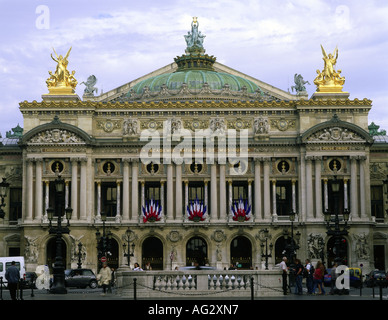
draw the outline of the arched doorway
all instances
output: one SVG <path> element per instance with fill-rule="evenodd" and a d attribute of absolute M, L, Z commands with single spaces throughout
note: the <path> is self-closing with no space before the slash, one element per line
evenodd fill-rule
<path fill-rule="evenodd" d="M 119 248 L 118 243 L 115 239 L 111 238 L 110 241 L 110 245 L 109 250 L 107 253 L 107 263 L 110 268 L 114 268 L 116 271 L 119 266 L 119 259 L 118 261 L 119 253 Z"/>
<path fill-rule="evenodd" d="M 231 261 L 232 264 L 240 269 L 250 269 L 252 266 L 252 246 L 251 241 L 247 238 L 243 236 L 238 236 L 232 240 L 230 247 Z"/>
<path fill-rule="evenodd" d="M 54 265 L 57 252 L 56 253 L 57 248 L 56 241 L 56 237 L 52 237 L 47 243 L 46 252 L 46 256 L 47 258 L 46 263 L 49 268 L 51 275 L 53 272 L 53 267 Z M 68 268 L 67 263 L 67 247 L 65 242 L 62 238 L 61 243 L 61 255 L 64 267 L 66 269 Z"/>
<path fill-rule="evenodd" d="M 293 253 L 291 252 L 287 252 L 287 246 L 290 246 L 292 240 L 291 240 L 289 236 L 287 240 L 283 235 L 276 240 L 275 245 L 275 264 L 279 264 L 282 260 L 283 257 L 287 257 L 289 260 L 291 256 L 296 257 L 298 252 L 297 251 Z M 293 263 L 293 261 L 288 261 L 289 264 Z M 296 246 L 296 243 L 294 239 L 294 246 Z"/>
<path fill-rule="evenodd" d="M 328 261 L 326 266 L 329 268 L 332 267 L 334 261 L 337 256 L 338 255 L 341 259 L 343 264 L 348 265 L 348 250 L 347 239 L 343 237 L 340 238 L 339 243 L 339 248 L 336 248 L 335 241 L 336 243 L 336 237 L 332 237 L 328 240 L 327 245 L 327 257 Z"/>
<path fill-rule="evenodd" d="M 147 264 L 147 263 L 151 263 L 152 270 L 163 270 L 163 245 L 160 239 L 159 239 L 155 237 L 150 237 L 146 239 L 145 240 L 142 245 L 142 262 L 143 270 Z"/>
<path fill-rule="evenodd" d="M 186 265 L 188 266 L 192 266 L 197 261 L 200 265 L 204 265 L 208 263 L 207 249 L 207 245 L 204 239 L 200 237 L 193 237 L 187 242 L 186 249 Z"/>

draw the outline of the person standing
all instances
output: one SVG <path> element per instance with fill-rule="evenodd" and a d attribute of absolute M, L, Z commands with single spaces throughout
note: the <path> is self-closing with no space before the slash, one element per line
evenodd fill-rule
<path fill-rule="evenodd" d="M 16 266 L 16 262 L 12 261 L 10 266 L 7 270 L 5 274 L 5 277 L 8 283 L 8 286 L 12 300 L 17 300 L 16 297 L 17 290 L 19 281 L 20 281 L 20 272 L 18 268 Z"/>
<path fill-rule="evenodd" d="M 305 264 L 306 262 L 304 272 L 306 280 L 306 285 L 308 294 L 312 294 L 313 292 L 313 280 L 314 268 L 309 259 L 305 259 Z"/>
<path fill-rule="evenodd" d="M 110 268 L 108 267 L 107 263 L 103 263 L 103 266 L 100 271 L 98 275 L 98 281 L 99 285 L 101 285 L 103 289 L 103 294 L 104 296 L 107 292 L 107 288 L 109 292 L 110 290 L 110 285 L 112 277 L 112 273 Z"/>
<path fill-rule="evenodd" d="M 338 263 L 335 262 L 331 270 L 331 289 L 330 293 L 331 295 L 335 294 L 336 290 L 336 277 L 337 279 L 336 268 L 338 267 Z"/>
<path fill-rule="evenodd" d="M 302 295 L 303 291 L 302 290 L 303 270 L 304 268 L 300 260 L 301 259 L 295 259 L 295 280 L 296 284 L 295 289 L 295 294 Z"/>
<path fill-rule="evenodd" d="M 287 280 L 288 268 L 286 262 L 287 262 L 287 258 L 285 257 L 283 257 L 282 262 L 280 264 L 281 270 L 282 268 L 282 272 L 283 290 L 283 294 L 286 295 L 287 295 Z"/>
<path fill-rule="evenodd" d="M 324 266 L 321 261 L 318 261 L 314 272 L 313 279 L 314 282 L 313 293 L 314 294 L 317 287 L 318 287 L 319 293 L 320 294 L 324 295 L 325 293 L 325 291 L 323 287 L 324 269 Z"/>

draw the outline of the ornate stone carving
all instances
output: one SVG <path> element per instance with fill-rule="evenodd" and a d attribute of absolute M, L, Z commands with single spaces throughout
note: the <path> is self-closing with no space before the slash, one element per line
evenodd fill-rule
<path fill-rule="evenodd" d="M 112 120 L 109 119 L 105 120 L 97 120 L 97 128 L 101 129 L 108 133 L 109 133 L 116 129 L 120 129 L 121 127 L 120 121 L 118 120 Z"/>
<path fill-rule="evenodd" d="M 215 134 L 221 134 L 221 135 L 225 134 L 226 127 L 224 118 L 216 117 L 217 118 L 212 118 L 210 121 L 210 128 L 213 132 Z"/>
<path fill-rule="evenodd" d="M 123 121 L 123 133 L 124 137 L 126 135 L 132 136 L 133 135 L 138 135 L 139 133 L 139 123 L 137 119 L 130 118 Z"/>
<path fill-rule="evenodd" d="M 61 129 L 50 129 L 52 130 L 48 130 L 40 132 L 34 136 L 30 139 L 29 144 L 84 144 L 85 142 L 78 136 L 74 133 L 67 130 Z"/>
<path fill-rule="evenodd" d="M 35 263 L 37 262 L 38 256 L 38 246 L 36 242 L 36 239 L 37 241 L 38 237 L 33 238 L 28 236 L 24 236 L 25 238 L 25 252 L 26 262 Z"/>
<path fill-rule="evenodd" d="M 359 141 L 363 141 L 363 139 L 357 134 L 345 128 L 337 127 L 334 127 L 330 128 L 326 128 L 317 132 L 309 137 L 307 140 L 310 142 L 322 142 L 326 141 L 335 142 L 340 142 Z"/>
<path fill-rule="evenodd" d="M 322 254 L 324 249 L 324 240 L 321 234 L 318 234 L 314 235 L 311 233 L 309 234 L 308 243 L 308 254 L 310 259 L 321 259 Z"/>
<path fill-rule="evenodd" d="M 225 240 L 226 238 L 226 236 L 223 230 L 215 230 L 212 236 L 211 235 L 211 239 L 217 242 L 221 242 Z"/>
<path fill-rule="evenodd" d="M 253 129 L 255 134 L 268 134 L 269 132 L 269 126 L 268 119 L 269 118 L 265 117 L 254 118 Z"/>
<path fill-rule="evenodd" d="M 181 240 L 182 239 L 182 235 L 179 232 L 179 231 L 174 230 L 172 231 L 167 235 L 167 239 L 172 242 L 177 242 Z"/>
<path fill-rule="evenodd" d="M 289 129 L 290 128 L 295 128 L 295 120 L 290 120 L 283 118 L 279 119 L 277 119 L 271 120 L 271 125 L 275 127 L 279 130 L 281 131 L 285 131 Z"/>
<path fill-rule="evenodd" d="M 355 246 L 355 252 L 358 258 L 359 259 L 363 259 L 368 260 L 370 256 L 369 251 L 369 247 L 367 241 L 367 236 L 365 233 L 362 233 L 358 234 L 354 234 L 353 236 L 356 241 Z"/>

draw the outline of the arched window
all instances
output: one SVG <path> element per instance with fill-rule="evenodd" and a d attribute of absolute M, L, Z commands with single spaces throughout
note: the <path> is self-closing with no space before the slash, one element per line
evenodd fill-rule
<path fill-rule="evenodd" d="M 252 266 L 252 248 L 251 241 L 247 238 L 243 236 L 238 236 L 232 240 L 231 245 L 230 251 L 231 257 L 231 263 L 240 269 L 250 269 Z"/>
<path fill-rule="evenodd" d="M 148 262 L 149 263 L 151 264 L 152 270 L 163 270 L 163 245 L 160 239 L 159 239 L 155 237 L 150 237 L 146 239 L 145 239 L 142 245 L 142 266 L 144 270 Z"/>
<path fill-rule="evenodd" d="M 187 243 L 186 248 L 186 265 L 189 266 L 194 265 L 195 261 L 199 263 L 199 265 L 204 265 L 208 263 L 207 252 L 207 245 L 204 239 L 203 239 L 199 237 L 195 237 L 190 239 Z"/>

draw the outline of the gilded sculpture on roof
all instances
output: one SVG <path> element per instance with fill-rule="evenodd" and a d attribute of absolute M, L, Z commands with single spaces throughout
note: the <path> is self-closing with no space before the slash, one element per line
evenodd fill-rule
<path fill-rule="evenodd" d="M 55 72 L 49 71 L 50 77 L 46 81 L 50 94 L 73 94 L 75 88 L 77 84 L 77 81 L 74 76 L 75 71 L 69 72 L 67 68 L 68 64 L 68 59 L 70 52 L 72 48 L 70 48 L 64 57 L 61 55 L 58 56 L 54 48 L 53 49 L 55 56 L 54 58 L 51 53 L 51 57 L 57 64 Z"/>
<path fill-rule="evenodd" d="M 342 88 L 345 82 L 345 77 L 340 76 L 341 70 L 335 70 L 335 66 L 337 62 L 338 56 L 338 49 L 337 46 L 333 53 L 327 54 L 325 50 L 321 44 L 324 63 L 324 68 L 321 72 L 318 68 L 317 72 L 317 76 L 314 81 L 317 86 L 317 92 L 326 92 L 331 93 L 342 92 Z"/>

